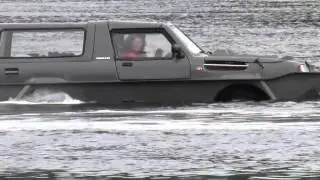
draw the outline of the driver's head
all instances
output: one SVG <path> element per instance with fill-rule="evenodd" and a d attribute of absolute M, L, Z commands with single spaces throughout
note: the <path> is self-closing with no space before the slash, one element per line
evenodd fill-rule
<path fill-rule="evenodd" d="M 140 52 L 144 51 L 145 45 L 145 38 L 144 34 L 134 34 L 128 37 L 128 38 L 130 47 L 133 51 Z"/>
<path fill-rule="evenodd" d="M 135 51 L 140 52 L 138 51 L 143 51 L 144 47 L 142 46 L 144 45 L 143 40 L 142 38 L 138 36 L 134 36 L 132 42 L 132 49 Z"/>

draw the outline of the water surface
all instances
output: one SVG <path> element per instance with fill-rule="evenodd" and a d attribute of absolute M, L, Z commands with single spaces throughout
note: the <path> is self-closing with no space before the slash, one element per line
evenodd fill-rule
<path fill-rule="evenodd" d="M 295 102 L 244 102 L 204 104 L 180 107 L 145 107 L 127 108 L 94 106 L 71 98 L 65 93 L 47 93 L 46 95 L 34 96 L 24 101 L 9 100 L 0 103 L 0 176 L 7 178 L 81 179 L 218 179 L 320 179 L 320 105 L 319 101 Z M 0 22 L 78 22 L 92 20 L 123 19 L 128 20 L 172 22 L 177 25 L 205 49 L 210 50 L 229 48 L 239 53 L 289 56 L 294 56 L 298 62 L 306 60 L 319 65 L 320 53 L 320 15 L 320 2 L 316 0 L 292 0 L 288 1 L 276 0 L 249 0 L 245 1 L 225 0 L 164 0 L 160 1 L 126 0 L 70 0 L 2 0 L 0 6 Z"/>

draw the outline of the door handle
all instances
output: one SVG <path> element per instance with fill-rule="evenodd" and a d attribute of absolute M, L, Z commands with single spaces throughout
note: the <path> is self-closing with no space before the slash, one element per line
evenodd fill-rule
<path fill-rule="evenodd" d="M 126 62 L 122 63 L 122 66 L 125 67 L 132 67 L 133 65 L 133 63 L 131 62 Z"/>
<path fill-rule="evenodd" d="M 19 75 L 19 69 L 17 68 L 5 68 L 5 75 Z"/>

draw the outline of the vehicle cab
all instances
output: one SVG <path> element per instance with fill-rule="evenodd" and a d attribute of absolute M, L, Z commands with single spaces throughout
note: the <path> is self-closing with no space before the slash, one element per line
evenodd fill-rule
<path fill-rule="evenodd" d="M 169 26 L 159 23 L 143 23 L 110 21 L 108 24 L 111 40 L 113 44 L 114 55 L 116 63 L 116 67 L 118 72 L 118 76 L 120 80 L 183 80 L 190 79 L 191 75 L 190 70 L 190 60 L 191 54 L 182 47 L 183 43 L 179 37 L 174 34 Z"/>

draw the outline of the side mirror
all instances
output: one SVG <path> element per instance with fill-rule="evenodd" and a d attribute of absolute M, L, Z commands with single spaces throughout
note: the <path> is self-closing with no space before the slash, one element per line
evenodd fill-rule
<path fill-rule="evenodd" d="M 178 59 L 181 59 L 185 57 L 184 52 L 183 54 L 182 47 L 180 45 L 176 44 L 175 43 L 172 47 L 172 52 L 174 57 Z"/>

